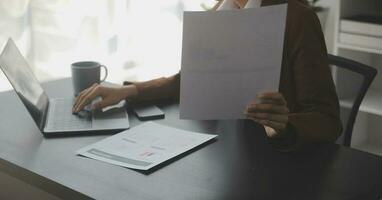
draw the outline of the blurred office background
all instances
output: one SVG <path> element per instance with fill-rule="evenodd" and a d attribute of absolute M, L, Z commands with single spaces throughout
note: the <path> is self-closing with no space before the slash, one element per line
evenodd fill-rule
<path fill-rule="evenodd" d="M 0 0 L 0 47 L 2 48 L 9 37 L 13 38 L 31 65 L 35 73 L 41 81 L 46 81 L 70 76 L 70 64 L 75 61 L 86 60 L 94 60 L 106 65 L 109 69 L 108 81 L 121 84 L 123 80 L 145 80 L 161 76 L 167 76 L 177 72 L 180 68 L 181 41 L 182 25 L 182 14 L 184 10 L 198 11 L 214 5 L 215 0 L 150 0 L 146 1 L 138 0 L 11 0 Z M 0 72 L 0 91 L 10 89 L 9 83 Z"/>

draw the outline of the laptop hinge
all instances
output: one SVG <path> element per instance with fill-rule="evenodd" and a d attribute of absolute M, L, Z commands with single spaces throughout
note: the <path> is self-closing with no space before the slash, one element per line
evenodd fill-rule
<path fill-rule="evenodd" d="M 47 118 L 49 111 L 50 103 L 50 99 L 49 99 L 44 109 L 43 114 L 43 118 L 41 122 L 40 127 L 41 132 L 44 132 L 45 127 L 47 123 Z"/>

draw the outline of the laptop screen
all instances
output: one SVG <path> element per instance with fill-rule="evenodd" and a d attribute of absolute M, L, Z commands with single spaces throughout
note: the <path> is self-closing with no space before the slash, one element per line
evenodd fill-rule
<path fill-rule="evenodd" d="M 25 106 L 40 129 L 41 130 L 43 129 L 44 121 L 44 115 L 48 108 L 48 97 L 41 86 L 24 57 L 23 57 L 18 49 L 12 39 L 9 39 L 0 56 L 0 67 L 8 79 Z"/>

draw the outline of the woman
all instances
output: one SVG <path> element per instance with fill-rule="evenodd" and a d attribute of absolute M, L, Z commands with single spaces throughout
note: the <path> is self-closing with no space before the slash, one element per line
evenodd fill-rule
<path fill-rule="evenodd" d="M 339 105 L 328 63 L 327 52 L 324 39 L 319 20 L 315 14 L 308 6 L 305 0 L 262 0 L 261 5 L 266 6 L 288 2 L 288 11 L 285 36 L 283 58 L 279 88 L 279 92 L 269 92 L 258 94 L 257 99 L 248 105 L 245 111 L 248 118 L 264 126 L 270 142 L 277 148 L 281 150 L 291 150 L 301 145 L 315 142 L 334 142 L 341 132 L 341 123 L 339 117 Z M 118 88 L 111 88 L 98 85 L 94 85 L 81 93 L 74 104 L 73 111 L 78 112 L 95 97 L 99 96 L 104 97 L 102 101 L 94 105 L 93 109 L 98 109 L 118 102 L 123 99 L 127 99 L 131 101 L 144 101 L 168 98 L 179 99 L 180 74 L 170 77 L 157 79 L 145 82 L 139 82 Z M 235 7 L 244 8 L 248 0 L 235 0 Z M 221 2 L 219 2 L 214 9 L 219 7 Z"/>

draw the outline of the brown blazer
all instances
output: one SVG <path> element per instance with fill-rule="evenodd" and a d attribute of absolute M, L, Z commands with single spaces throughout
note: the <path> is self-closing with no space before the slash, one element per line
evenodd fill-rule
<path fill-rule="evenodd" d="M 288 2 L 288 10 L 282 67 L 280 81 L 279 90 L 284 96 L 290 111 L 288 129 L 288 138 L 278 139 L 270 139 L 271 143 L 279 148 L 288 150 L 301 144 L 317 142 L 334 142 L 341 133 L 341 124 L 339 116 L 339 105 L 337 96 L 329 67 L 325 42 L 320 23 L 316 15 L 310 8 L 296 0 L 263 0 L 262 6 L 265 6 Z M 161 78 L 145 82 L 135 83 L 139 92 L 137 101 L 156 100 L 167 98 L 172 98 L 179 99 L 180 81 L 180 74 L 175 75 L 167 78 Z"/>

